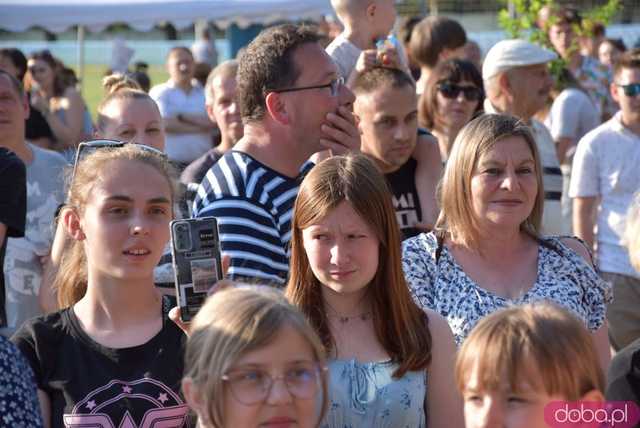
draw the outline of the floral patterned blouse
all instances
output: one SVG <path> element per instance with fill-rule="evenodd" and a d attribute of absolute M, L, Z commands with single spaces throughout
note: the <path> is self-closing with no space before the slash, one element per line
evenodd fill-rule
<path fill-rule="evenodd" d="M 424 408 L 426 392 L 426 371 L 417 371 L 407 372 L 400 380 L 392 377 L 397 365 L 389 361 L 380 362 L 361 363 L 353 360 L 330 360 L 328 364 L 329 370 L 329 408 L 320 428 L 426 428 L 426 418 Z"/>
<path fill-rule="evenodd" d="M 441 246 L 441 250 L 437 258 L 438 241 L 435 234 L 431 233 L 424 233 L 403 242 L 403 269 L 414 300 L 422 308 L 429 308 L 438 312 L 446 318 L 459 346 L 481 318 L 497 310 L 508 306 L 546 300 L 552 301 L 569 310 L 585 323 L 586 327 L 593 332 L 604 323 L 606 304 L 612 300 L 611 287 L 609 283 L 601 279 L 582 257 L 561 242 L 560 237 L 545 237 L 538 247 L 537 279 L 532 287 L 521 296 L 512 300 L 495 294 L 480 287 L 471 280 L 457 263 L 445 244 Z"/>

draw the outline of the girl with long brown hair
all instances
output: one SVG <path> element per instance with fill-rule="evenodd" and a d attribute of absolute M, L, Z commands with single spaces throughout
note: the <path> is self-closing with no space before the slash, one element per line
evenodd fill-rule
<path fill-rule="evenodd" d="M 292 226 L 290 276 L 286 292 L 289 298 L 308 318 L 320 337 L 328 353 L 330 377 L 329 395 L 331 403 L 321 427 L 364 426 L 401 426 L 424 427 L 428 423 L 432 426 L 462 426 L 462 408 L 453 383 L 453 357 L 455 350 L 452 335 L 443 318 L 431 311 L 422 312 L 413 302 L 403 276 L 400 258 L 400 236 L 392 201 L 385 179 L 370 160 L 361 155 L 331 157 L 313 168 L 301 185 L 294 209 Z"/>

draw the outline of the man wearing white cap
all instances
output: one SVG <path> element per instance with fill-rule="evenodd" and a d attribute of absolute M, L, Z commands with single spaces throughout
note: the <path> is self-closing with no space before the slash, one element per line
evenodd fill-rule
<path fill-rule="evenodd" d="M 568 226 L 563 224 L 560 200 L 562 192 L 562 175 L 556 153 L 556 149 L 551 135 L 544 125 L 532 117 L 544 106 L 552 86 L 552 81 L 546 64 L 555 59 L 558 55 L 548 50 L 526 41 L 514 39 L 502 41 L 493 46 L 486 55 L 483 67 L 483 76 L 486 94 L 484 109 L 488 113 L 503 113 L 515 116 L 529 124 L 535 138 L 542 163 L 545 194 L 545 201 L 542 225 L 542 233 L 549 235 L 561 235 Z"/>

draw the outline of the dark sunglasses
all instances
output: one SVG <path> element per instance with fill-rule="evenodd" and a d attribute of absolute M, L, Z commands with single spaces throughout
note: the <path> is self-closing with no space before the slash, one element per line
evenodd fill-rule
<path fill-rule="evenodd" d="M 625 95 L 629 97 L 634 97 L 640 94 L 640 83 L 633 83 L 625 85 L 616 84 L 618 87 L 622 88 Z"/>
<path fill-rule="evenodd" d="M 483 93 L 482 89 L 478 88 L 474 86 L 462 86 L 450 83 L 440 83 L 436 85 L 439 92 L 446 98 L 453 99 L 457 98 L 462 91 L 464 98 L 468 101 L 477 101 L 481 99 Z"/>
<path fill-rule="evenodd" d="M 136 144 L 136 147 L 159 156 L 167 160 L 166 154 L 152 147 L 146 145 L 133 143 L 126 143 L 118 140 L 100 139 L 80 143 L 77 149 L 73 168 L 72 177 L 74 177 L 76 172 L 77 166 L 81 161 L 89 155 L 97 150 L 104 149 L 114 149 L 121 148 L 128 144 Z"/>

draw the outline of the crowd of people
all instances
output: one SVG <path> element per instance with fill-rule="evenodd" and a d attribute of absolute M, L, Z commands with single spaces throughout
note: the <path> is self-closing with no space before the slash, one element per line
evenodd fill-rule
<path fill-rule="evenodd" d="M 499 41 L 482 56 L 459 22 L 443 16 L 409 19 L 395 37 L 396 12 L 393 0 L 331 0 L 343 30 L 329 39 L 309 24 L 281 24 L 264 29 L 238 56 L 199 76 L 193 50 L 176 46 L 167 55 L 168 80 L 149 88 L 142 72 L 108 75 L 103 82 L 105 94 L 94 122 L 75 84 L 73 73 L 46 51 L 25 56 L 17 49 L 0 49 L 0 310 L 0 425 L 34 427 L 92 426 L 243 427 L 545 427 L 545 408 L 554 401 L 573 402 L 640 401 L 640 169 L 640 52 L 605 36 L 605 26 L 596 26 L 591 37 L 575 33 L 580 14 L 568 7 L 543 7 L 537 24 L 550 40 L 547 46 L 517 39 Z M 191 323 L 184 323 L 176 306 L 169 228 L 172 219 L 210 217 L 216 217 L 225 274 Z"/>

